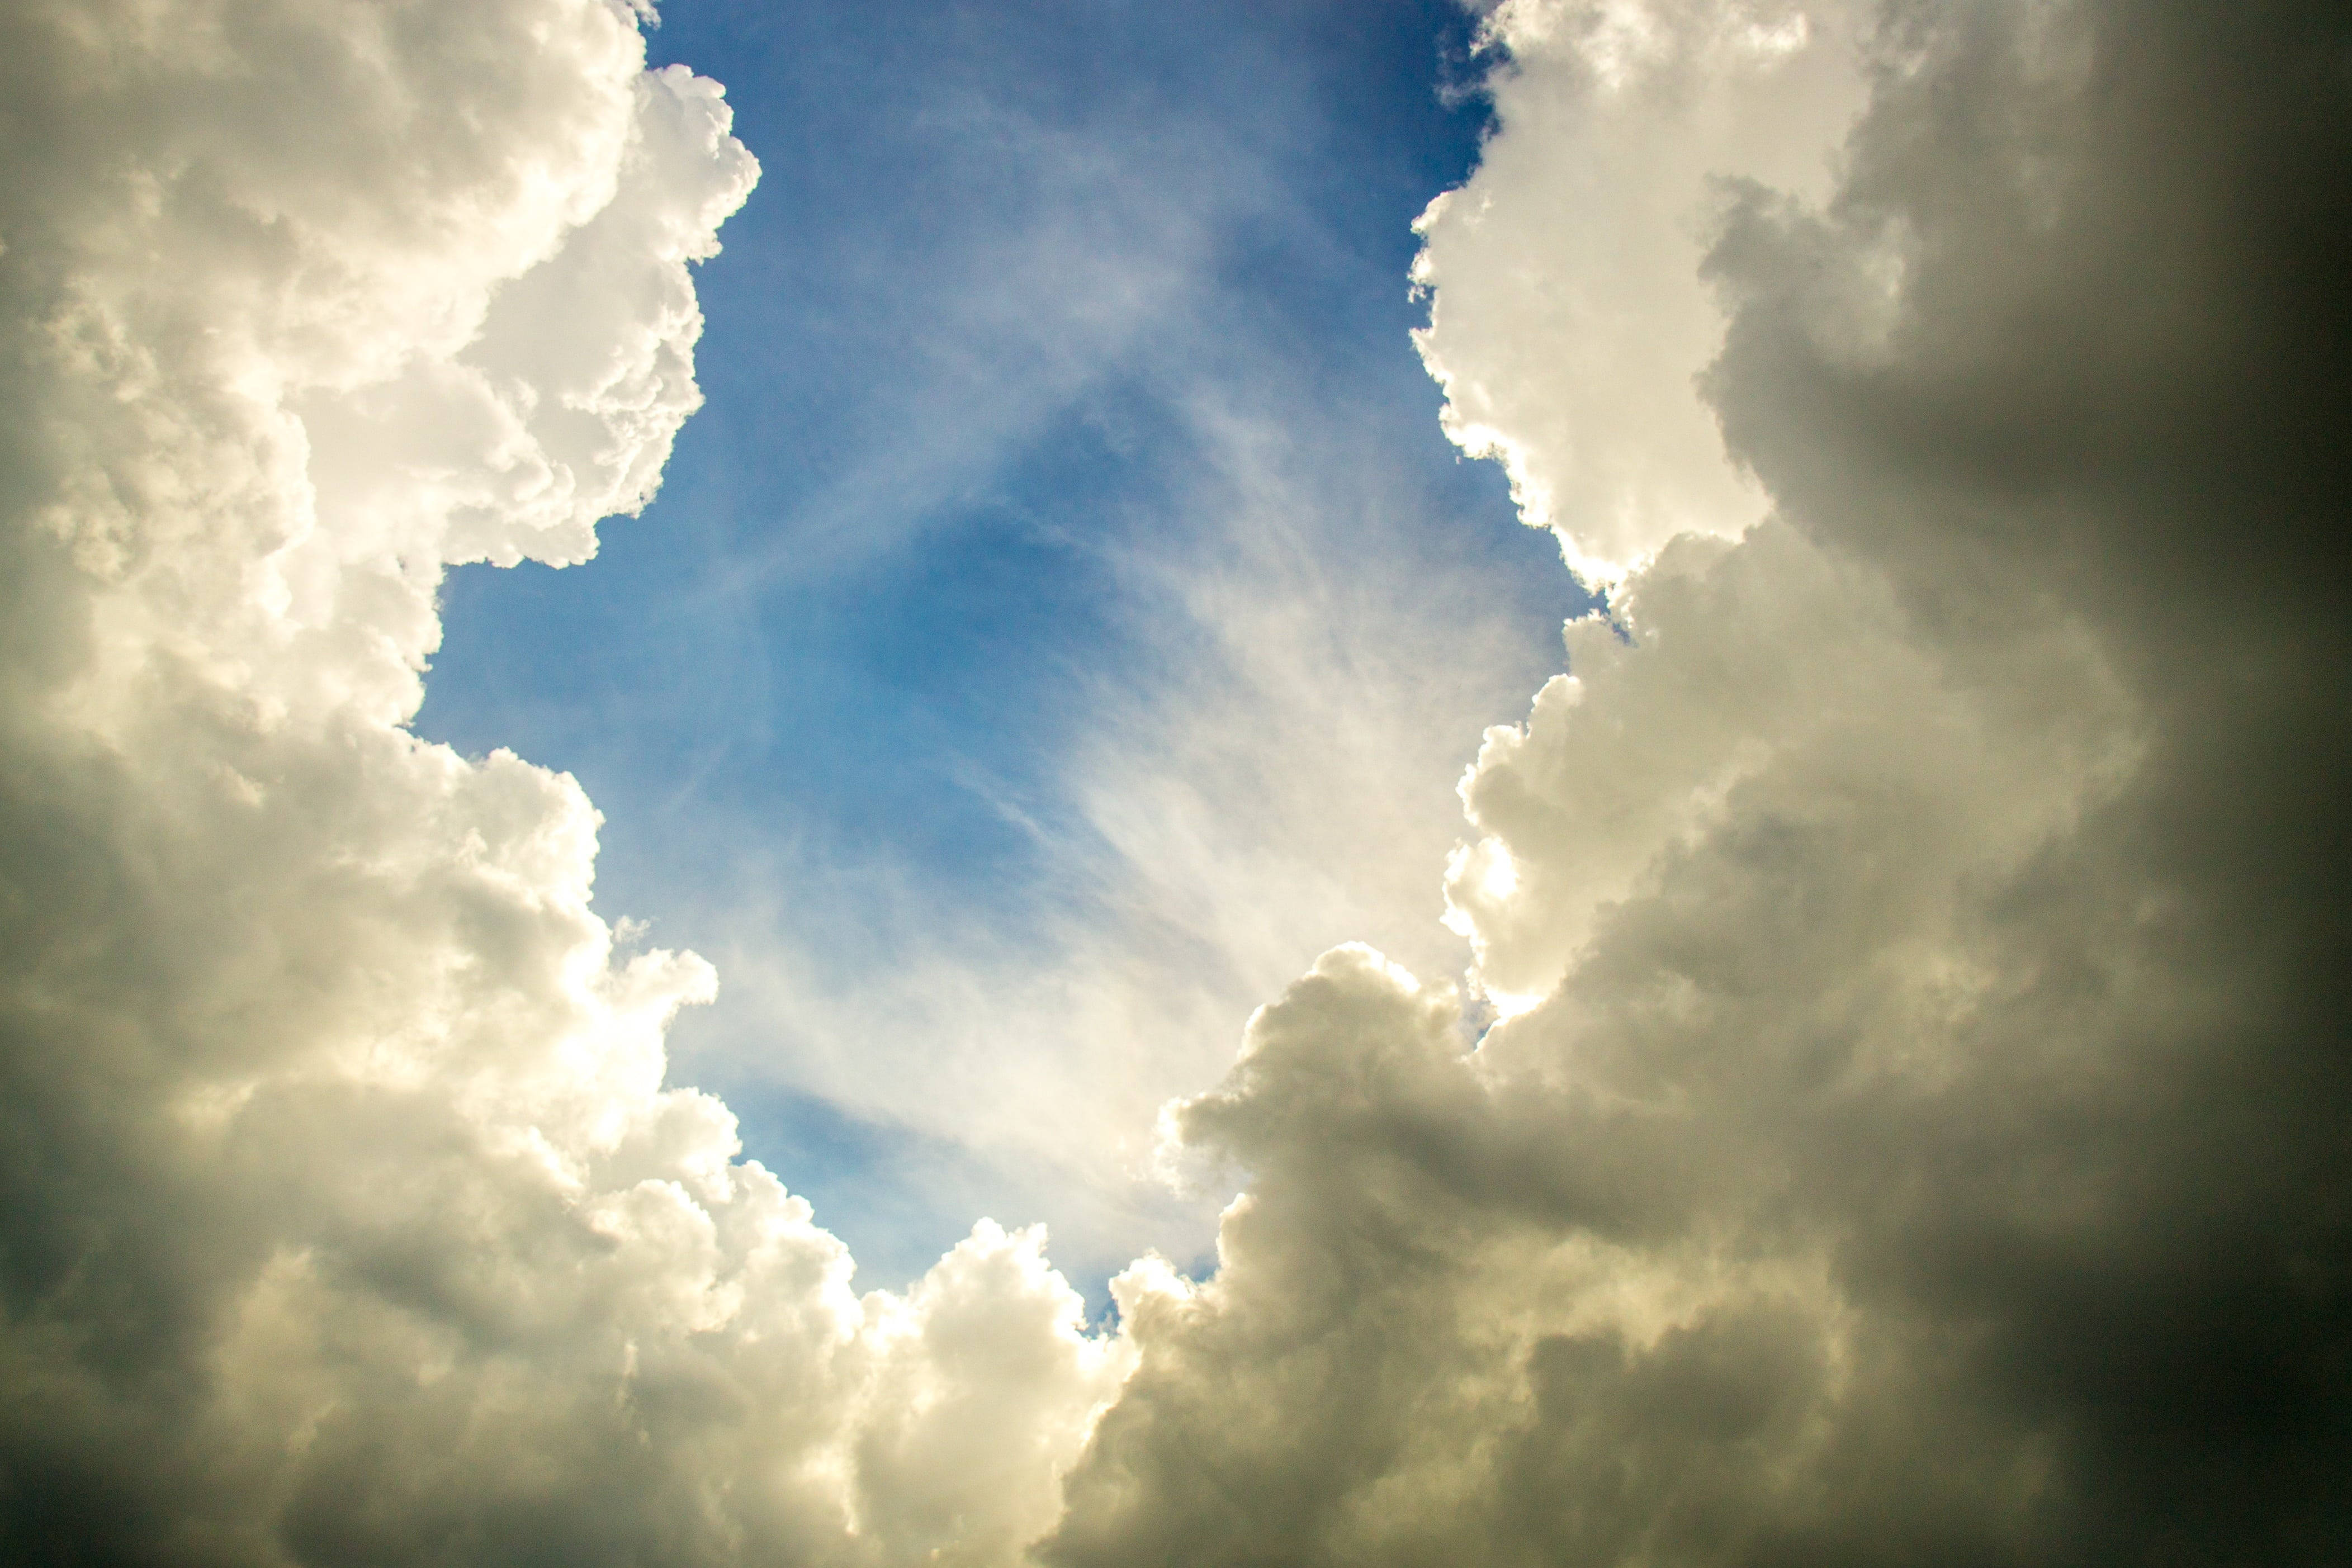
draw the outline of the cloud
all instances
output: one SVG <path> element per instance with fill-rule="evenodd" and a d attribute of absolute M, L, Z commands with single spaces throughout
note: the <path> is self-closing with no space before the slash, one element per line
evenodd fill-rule
<path fill-rule="evenodd" d="M 588 0 L 406 5 L 182 3 L 13 6 L 0 31 L 15 146 L 0 204 L 8 598 L 0 810 L 3 1223 L 0 1227 L 0 1558 L 193 1563 L 474 1562 L 1003 1561 L 1055 1515 L 1055 1477 L 1127 1368 L 1125 1345 L 1085 1333 L 1079 1299 L 1043 1260 L 1043 1234 L 982 1224 L 906 1296 L 852 1294 L 845 1252 L 767 1170 L 738 1161 L 734 1118 L 714 1099 L 662 1087 L 667 1020 L 712 992 L 711 970 L 690 954 L 622 954 L 589 904 L 598 818 L 574 782 L 499 752 L 472 762 L 408 734 L 448 563 L 586 559 L 598 518 L 643 505 L 697 393 L 690 362 L 700 323 L 688 269 L 756 177 L 717 87 L 676 68 L 647 74 L 634 12 Z"/>
<path fill-rule="evenodd" d="M 1450 896 L 1508 1016 L 1464 1054 L 1454 998 L 1361 948 L 1336 951 L 1260 1014 L 1226 1082 L 1180 1111 L 1181 1135 L 1253 1173 L 1208 1285 L 1135 1325 L 1141 1365 L 1072 1478 L 1051 1563 L 2334 1561 L 2345 1552 L 2347 1280 L 2343 938 L 2343 591 L 2326 546 L 2343 493 L 2343 389 L 2347 33 L 2323 8 L 2120 5 L 1893 6 L 1853 35 L 1868 103 L 1815 199 L 1699 165 L 1635 208 L 1716 211 L 1688 258 L 1727 312 L 1697 350 L 1706 401 L 1652 424 L 1614 413 L 1617 343 L 1686 344 L 1696 297 L 1643 276 L 1591 282 L 1612 209 L 1559 203 L 1615 170 L 1680 168 L 1694 120 L 1754 101 L 1753 58 L 1709 54 L 1730 19 L 1806 39 L 1838 37 L 1839 15 L 1630 6 L 1502 7 L 1491 22 L 1515 52 L 1486 165 L 1431 221 L 1432 361 L 1448 382 L 1458 439 L 1514 456 L 1526 509 L 1613 592 L 1610 615 L 1570 625 L 1569 665 L 1520 727 L 1495 731 L 1463 791 L 1479 837 L 1459 855 Z M 1757 491 L 1756 516 L 1612 510 L 1609 454 L 1690 460 L 1709 410 Z M 1636 115 L 1613 103 L 1664 59 L 1680 97 Z M 1665 494 L 1733 494 L 1727 470 L 1672 474 Z M 1628 316 L 1593 349 L 1582 301 L 1606 296 Z"/>
<path fill-rule="evenodd" d="M 1171 1113 L 1190 1153 L 1246 1173 L 1205 1283 L 1148 1259 L 1115 1281 L 1120 1331 L 1091 1334 L 1037 1233 L 983 1223 L 906 1293 L 853 1294 L 845 1250 L 739 1144 L 724 1105 L 664 1084 L 663 1028 L 714 983 L 691 955 L 623 952 L 588 905 L 598 818 L 573 781 L 499 752 L 475 763 L 410 735 L 442 569 L 457 559 L 584 559 L 598 517 L 641 505 L 695 396 L 690 274 L 754 175 L 714 86 L 644 67 L 634 11 L 575 0 L 382 6 L 18 5 L 0 23 L 15 159 L 0 177 L 6 614 L 0 617 L 0 1556 L 181 1563 L 919 1562 L 1092 1563 L 2339 1561 L 2346 1553 L 2347 1232 L 2343 590 L 2328 550 L 2343 496 L 2347 36 L 2325 7 L 1982 4 L 1841 9 L 1501 5 L 1500 131 L 1477 177 L 1428 221 L 1429 339 L 1459 440 L 1509 459 L 1527 510 L 1610 595 L 1522 726 L 1493 731 L 1463 788 L 1473 827 L 1447 892 L 1499 1019 L 1465 1052 L 1464 999 L 1361 946 L 1334 949 L 1255 1016 L 1225 1082 Z"/>
<path fill-rule="evenodd" d="M 1675 537 L 1688 532 L 1734 537 L 1766 512 L 1769 497 L 1724 461 L 1715 420 L 1690 391 L 1718 341 L 1719 314 L 1699 274 L 1714 180 L 1738 175 L 1811 196 L 1825 186 L 1833 144 L 1864 99 L 1854 49 L 1865 6 L 1715 0 L 1672 5 L 1513 0 L 1486 14 L 1481 36 L 1508 57 L 1488 80 L 1499 127 L 1471 183 L 1433 201 L 1418 224 L 1424 241 L 1413 281 L 1434 295 L 1430 325 L 1417 335 L 1423 360 L 1447 393 L 1446 431 L 1471 454 L 1502 460 L 1526 519 L 1558 529 L 1569 565 L 1595 585 L 1613 584 Z"/>

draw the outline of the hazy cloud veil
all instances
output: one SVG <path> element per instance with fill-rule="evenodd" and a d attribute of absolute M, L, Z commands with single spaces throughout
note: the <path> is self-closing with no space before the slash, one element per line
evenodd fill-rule
<path fill-rule="evenodd" d="M 906 1295 L 854 1295 L 842 1247 L 738 1146 L 724 1106 L 662 1085 L 666 1020 L 714 983 L 693 956 L 639 951 L 589 910 L 597 817 L 573 782 L 502 753 L 473 762 L 410 735 L 446 564 L 588 558 L 597 519 L 646 501 L 696 393 L 689 272 L 756 176 L 715 84 L 645 67 L 637 14 L 603 0 L 18 0 L 0 12 L 0 434 L 7 600 L 0 633 L 0 1555 L 23 1563 L 1015 1563 L 1164 1564 L 2337 1563 L 2352 1553 L 2352 1153 L 2344 962 L 2346 309 L 2352 243 L 2352 23 L 2324 5 L 1512 1 L 1488 12 L 1500 129 L 1475 178 L 1425 218 L 1426 357 L 1465 447 L 1495 455 L 1612 610 L 1568 629 L 1569 669 L 1481 753 L 1445 896 L 1496 1021 L 1470 1051 L 1460 998 L 1360 947 L 1338 949 L 1255 1018 L 1232 1075 L 1174 1116 L 1195 1155 L 1246 1174 L 1205 1284 L 1146 1261 L 1118 1281 L 1119 1329 L 1091 1335 L 1037 1237 L 985 1223 Z"/>

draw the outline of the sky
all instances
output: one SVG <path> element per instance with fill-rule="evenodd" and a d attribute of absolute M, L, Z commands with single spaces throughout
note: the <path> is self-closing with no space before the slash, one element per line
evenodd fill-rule
<path fill-rule="evenodd" d="M 188 1565 L 1734 1565 L 2331 1564 L 2352 1557 L 2352 1182 L 2345 585 L 2352 30 L 2339 6 L 2125 0 L 1653 0 L 836 7 L 612 0 L 16 0 L 0 17 L 0 1563 Z"/>
<path fill-rule="evenodd" d="M 1144 1246 L 1206 1254 L 1226 1190 L 1174 1197 L 1151 1166 L 1157 1108 L 1217 1076 L 1252 1009 L 1331 945 L 1368 936 L 1458 976 L 1468 950 L 1438 923 L 1454 789 L 1486 724 L 1511 721 L 1558 658 L 1559 623 L 1586 602 L 1545 538 L 1520 527 L 1497 469 L 1466 462 L 1437 425 L 1442 399 L 1413 352 L 1412 220 L 1469 171 L 1487 117 L 1470 57 L 1475 20 L 1450 5 L 908 6 L 857 14 L 692 0 L 666 11 L 648 50 L 722 81 L 762 177 L 698 277 L 704 397 L 643 517 L 604 529 L 593 571 L 460 568 L 443 592 L 444 639 L 415 729 L 476 756 L 502 745 L 577 776 L 604 811 L 596 907 L 714 957 L 727 982 L 672 1035 L 673 1077 L 719 1092 L 742 1117 L 747 1150 L 784 1170 L 882 1285 L 918 1275 L 982 1212 L 1047 1221 L 1091 1295 Z M 1297 765 L 1276 735 L 1353 724 L 1346 776 L 1262 782 Z M 1274 854 L 1288 862 L 1249 930 L 1192 909 Z M 1196 843 L 1153 842 L 1113 811 L 1150 790 L 1192 819 Z M 975 1081 L 942 1105 L 931 1081 L 976 1055 Z M 1003 1070 L 1008 1055 L 1054 1065 L 1059 1084 Z M 1080 1079 L 1108 1030 L 1129 1042 Z"/>

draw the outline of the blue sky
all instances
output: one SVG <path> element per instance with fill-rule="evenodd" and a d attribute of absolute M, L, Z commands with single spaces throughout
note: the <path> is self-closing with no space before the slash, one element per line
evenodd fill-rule
<path fill-rule="evenodd" d="M 656 504 L 604 529 L 601 557 L 583 570 L 461 568 L 444 592 L 446 632 L 415 729 L 475 754 L 501 745 L 578 776 L 605 815 L 598 904 L 720 964 L 722 998 L 677 1028 L 672 1078 L 719 1091 L 742 1117 L 744 1139 L 859 1255 L 862 1284 L 899 1284 L 979 1215 L 1055 1223 L 1056 1253 L 1088 1287 L 1142 1245 L 1197 1250 L 1219 1191 L 1171 1195 L 1148 1179 L 1081 1199 L 1049 1127 L 1114 1122 L 1129 1164 L 1148 1134 L 1132 1104 L 1210 1086 L 1250 1004 L 1332 942 L 1360 936 L 1444 964 L 1434 851 L 1385 839 L 1389 820 L 1445 821 L 1443 796 L 1488 723 L 1512 722 L 1559 657 L 1558 625 L 1579 607 L 1550 538 L 1519 527 L 1495 466 L 1459 459 L 1407 334 L 1426 314 L 1406 290 L 1415 215 L 1471 170 L 1484 126 L 1463 14 L 1450 3 L 771 5 L 677 0 L 649 47 L 723 83 L 764 175 L 701 275 L 703 411 L 686 426 Z M 929 1064 L 979 1051 L 979 1081 L 1010 1083 L 1024 1042 L 1085 1014 L 1113 968 L 1129 1014 L 1167 1017 L 1182 1050 L 1099 1029 L 1067 1050 L 1136 1064 L 1106 1071 L 1135 1093 L 1071 1103 L 1025 1137 L 1015 1089 L 992 1131 L 967 1131 L 949 1074 L 927 1090 Z M 1408 862 L 1318 903 L 1251 851 L 1290 831 L 1249 812 L 1315 770 L 1302 807 L 1344 830 L 1336 859 Z M 1138 877 L 1259 878 L 1282 921 L 1222 939 L 1148 909 Z M 1118 808 L 1165 785 L 1201 809 L 1209 842 L 1177 870 L 1136 867 L 1138 825 Z M 1016 992 L 1040 1011 L 992 1033 L 982 1019 Z M 1175 1019 L 1152 988 L 1182 988 L 1199 1013 Z M 1068 1077 L 1049 1051 L 1032 1064 L 1045 1083 Z"/>

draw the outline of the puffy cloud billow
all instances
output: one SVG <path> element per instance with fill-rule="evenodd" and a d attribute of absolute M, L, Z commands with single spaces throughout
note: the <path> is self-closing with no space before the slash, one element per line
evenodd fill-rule
<path fill-rule="evenodd" d="M 646 68 L 637 16 L 598 0 L 192 0 L 165 4 L 30 0 L 0 16 L 10 156 L 1 202 L 7 554 L 1 1061 L 0 1557 L 28 1563 L 683 1563 L 1003 1561 L 1055 1517 L 1055 1479 L 1124 1371 L 1124 1346 L 1084 1333 L 1081 1300 L 1043 1261 L 1041 1235 L 982 1226 L 904 1297 L 853 1294 L 846 1253 L 739 1145 L 723 1105 L 663 1084 L 666 1020 L 712 990 L 707 966 L 667 951 L 625 956 L 588 904 L 598 818 L 573 781 L 501 753 L 472 762 L 408 734 L 448 562 L 584 559 L 597 518 L 643 505 L 697 394 L 689 359 L 701 326 L 688 270 L 756 175 L 715 83 Z"/>
<path fill-rule="evenodd" d="M 843 1248 L 739 1145 L 723 1105 L 664 1083 L 663 1029 L 714 982 L 692 956 L 628 948 L 588 907 L 597 817 L 573 782 L 502 753 L 472 762 L 408 733 L 448 563 L 586 559 L 597 519 L 643 504 L 696 397 L 689 272 L 755 175 L 713 83 L 645 68 L 636 13 L 602 0 L 21 0 L 0 14 L 0 359 L 7 611 L 0 619 L 0 1554 L 18 1563 L 2330 1563 L 2352 1555 L 2352 1070 L 2346 1065 L 2347 593 L 2332 544 L 2345 507 L 2352 170 L 2352 22 L 2325 5 L 1511 0 L 1488 13 L 1500 129 L 1474 179 L 1424 220 L 1429 360 L 1459 441 L 1507 462 L 1526 512 L 1609 597 L 1521 725 L 1486 737 L 1445 899 L 1475 954 L 1471 1002 L 1360 947 L 1338 949 L 1254 1019 L 1231 1076 L 1171 1113 L 1188 1159 L 1244 1173 L 1205 1283 L 1147 1260 L 1118 1281 L 1118 1329 L 1092 1334 L 1035 1234 L 983 1224 L 906 1294 L 855 1295 Z"/>
<path fill-rule="evenodd" d="M 1526 505 L 1612 593 L 1611 614 L 1570 626 L 1569 664 L 1520 727 L 1494 731 L 1463 789 L 1475 828 L 1448 890 L 1500 1018 L 1465 1054 L 1454 998 L 1360 950 L 1336 953 L 1257 1017 L 1232 1077 L 1181 1112 L 1182 1135 L 1252 1172 L 1208 1286 L 1136 1322 L 1142 1362 L 1073 1478 L 1050 1563 L 2323 1563 L 2352 1554 L 2352 1071 L 2346 1060 L 2346 591 L 2333 537 L 2345 517 L 2352 32 L 2340 7 L 2145 4 L 1646 6 L 1511 1 L 1488 24 L 1513 52 L 1485 166 L 1426 220 L 1431 359 L 1465 444 L 1507 456 Z M 1768 182 L 1841 64 L 1865 102 L 1814 201 Z M 1637 256 L 1611 248 L 1618 190 L 1632 190 Z M 1712 346 L 1689 354 L 1704 287 L 1725 312 Z M 1671 277 L 1640 270 L 1686 236 L 1691 267 Z M 1738 472 L 1688 469 L 1714 431 Z M 1667 378 L 1688 373 L 1706 407 L 1672 408 Z"/>

